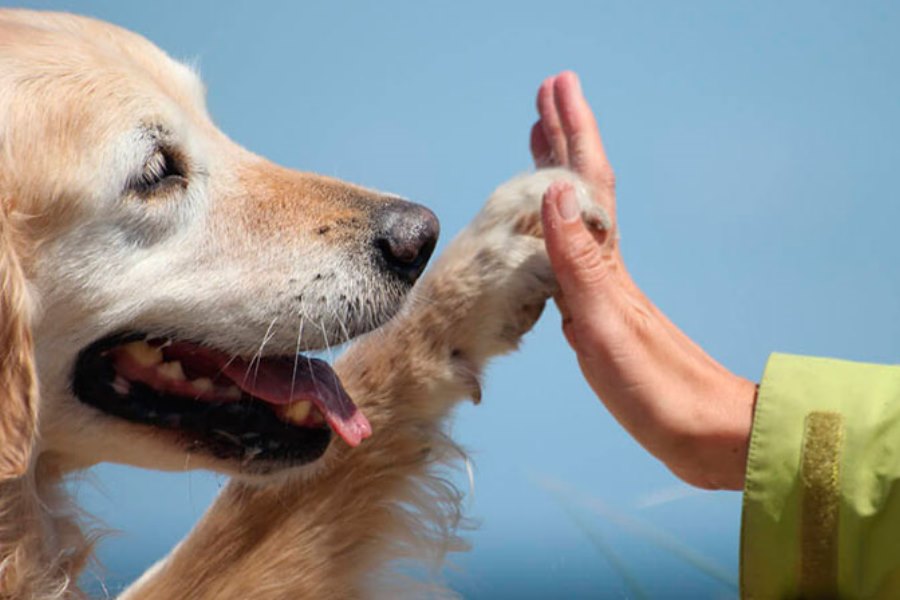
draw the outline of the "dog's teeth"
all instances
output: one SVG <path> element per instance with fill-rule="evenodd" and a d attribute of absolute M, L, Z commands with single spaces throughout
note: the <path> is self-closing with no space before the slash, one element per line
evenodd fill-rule
<path fill-rule="evenodd" d="M 146 367 L 154 366 L 163 362 L 163 356 L 162 352 L 159 348 L 155 348 L 142 341 L 136 341 L 125 345 L 124 348 L 131 358 L 140 365 Z"/>
<path fill-rule="evenodd" d="M 241 391 L 238 387 L 234 386 L 229 386 L 223 390 L 223 395 L 226 399 L 237 400 L 241 399 Z"/>
<path fill-rule="evenodd" d="M 290 421 L 298 424 L 306 421 L 309 416 L 312 406 L 310 401 L 301 401 L 288 405 L 284 413 L 285 417 Z"/>
<path fill-rule="evenodd" d="M 325 419 L 323 414 L 318 410 L 311 411 L 310 420 L 313 424 L 320 425 L 325 423 Z"/>
<path fill-rule="evenodd" d="M 211 379 L 207 378 L 199 378 L 191 381 L 194 389 L 199 393 L 208 393 L 213 391 L 214 385 Z"/>
<path fill-rule="evenodd" d="M 178 361 L 172 361 L 161 364 L 157 368 L 157 373 L 161 376 L 167 379 L 172 380 L 182 381 L 186 379 L 181 363 Z"/>

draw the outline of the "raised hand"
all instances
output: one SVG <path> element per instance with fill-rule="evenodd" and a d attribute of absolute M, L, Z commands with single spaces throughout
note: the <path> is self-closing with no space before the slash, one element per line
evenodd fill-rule
<path fill-rule="evenodd" d="M 640 443 L 689 484 L 711 489 L 742 489 L 756 390 L 755 384 L 726 370 L 677 328 L 634 284 L 619 253 L 614 174 L 603 148 L 595 118 L 582 93 L 577 75 L 568 71 L 544 80 L 537 97 L 539 119 L 531 131 L 531 150 L 537 167 L 567 166 L 592 186 L 595 200 L 611 217 L 612 237 L 598 236 L 583 224 L 570 184 L 553 184 L 544 196 L 542 210 L 546 247 L 560 287 L 556 300 L 563 317 L 563 332 L 576 354 L 585 378 L 613 415 Z"/>

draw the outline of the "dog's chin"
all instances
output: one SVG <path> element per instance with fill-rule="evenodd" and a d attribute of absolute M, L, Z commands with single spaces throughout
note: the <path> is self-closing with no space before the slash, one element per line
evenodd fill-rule
<path fill-rule="evenodd" d="M 112 335 L 96 341 L 79 352 L 72 374 L 72 392 L 80 402 L 117 419 L 145 428 L 157 439 L 198 459 L 189 462 L 208 465 L 216 470 L 252 480 L 277 474 L 305 470 L 296 468 L 307 465 L 312 470 L 337 436 L 353 447 L 371 434 L 368 422 L 352 402 L 334 371 L 325 362 L 300 355 L 257 357 L 249 360 L 198 343 L 131 332 Z"/>

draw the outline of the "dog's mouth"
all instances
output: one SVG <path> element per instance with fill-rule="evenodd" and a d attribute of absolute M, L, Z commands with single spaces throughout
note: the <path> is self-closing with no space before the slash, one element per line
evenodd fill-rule
<path fill-rule="evenodd" d="M 325 453 L 333 431 L 353 447 L 371 434 L 370 424 L 348 396 L 336 374 L 326 362 L 300 355 L 284 357 L 265 357 L 248 360 L 196 343 L 136 334 L 127 334 L 104 338 L 82 351 L 77 359 L 73 379 L 73 391 L 81 401 L 105 412 L 132 422 L 178 432 L 192 451 L 206 451 L 221 459 L 243 461 L 273 461 L 300 464 L 314 461 Z"/>

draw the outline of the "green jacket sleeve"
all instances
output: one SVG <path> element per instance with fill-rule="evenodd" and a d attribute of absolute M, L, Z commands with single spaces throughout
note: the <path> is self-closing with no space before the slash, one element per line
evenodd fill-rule
<path fill-rule="evenodd" d="M 808 598 L 900 598 L 900 367 L 774 354 L 769 360 L 759 391 L 749 451 L 743 505 L 741 544 L 741 592 L 744 599 Z"/>

